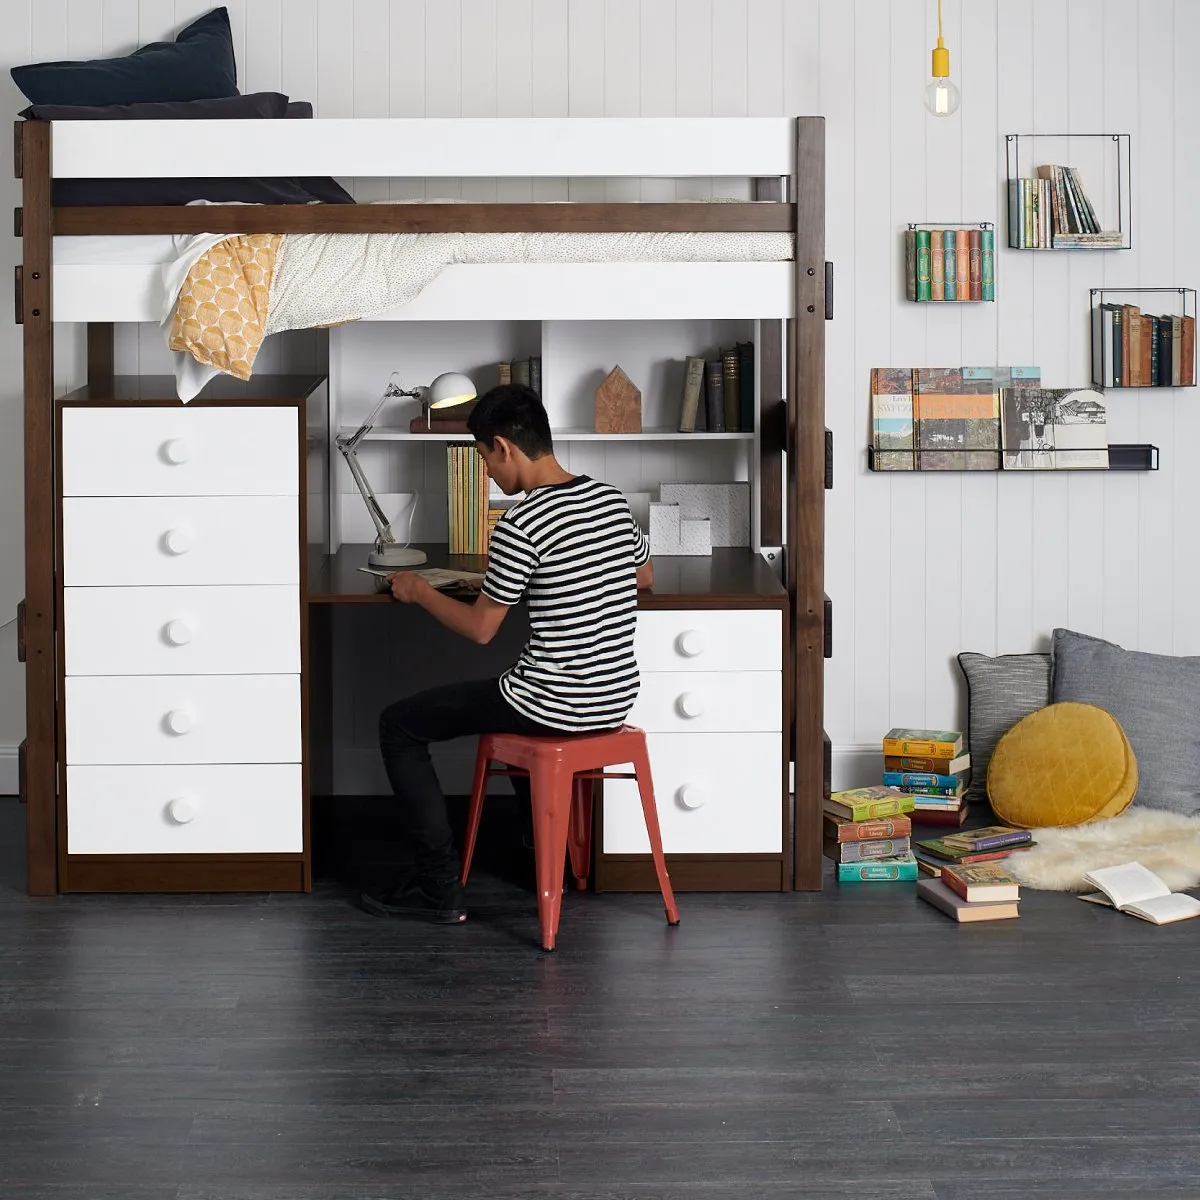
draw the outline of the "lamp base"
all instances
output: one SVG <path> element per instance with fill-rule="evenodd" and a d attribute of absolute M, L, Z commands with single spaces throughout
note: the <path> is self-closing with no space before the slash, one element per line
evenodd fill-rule
<path fill-rule="evenodd" d="M 417 549 L 395 546 L 373 549 L 368 556 L 368 565 L 375 567 L 396 569 L 419 566 L 427 561 L 427 555 L 422 551 Z"/>

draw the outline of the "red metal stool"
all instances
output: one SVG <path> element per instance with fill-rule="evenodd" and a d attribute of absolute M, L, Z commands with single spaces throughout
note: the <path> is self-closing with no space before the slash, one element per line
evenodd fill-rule
<path fill-rule="evenodd" d="M 648 836 L 669 925 L 680 922 L 665 862 L 644 731 L 630 725 L 609 732 L 551 737 L 492 734 L 480 736 L 464 847 L 461 880 L 466 885 L 481 818 L 488 777 L 495 775 L 528 774 L 531 791 L 539 920 L 543 949 L 553 951 L 559 920 L 568 843 L 577 886 L 585 887 L 590 866 L 591 794 L 593 780 L 608 778 L 637 779 Z M 608 773 L 603 768 L 632 763 L 633 773 Z M 512 768 L 490 766 L 494 760 Z"/>

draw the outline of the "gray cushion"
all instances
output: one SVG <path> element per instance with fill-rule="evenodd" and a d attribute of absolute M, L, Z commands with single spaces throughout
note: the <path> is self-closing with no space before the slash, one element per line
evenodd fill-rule
<path fill-rule="evenodd" d="M 1050 703 L 1051 680 L 1050 655 L 1042 653 L 1018 654 L 990 657 L 979 653 L 963 652 L 957 656 L 968 686 L 968 740 L 971 759 L 971 780 L 966 794 L 969 799 L 987 799 L 986 783 L 988 764 L 998 740 L 1022 718 Z"/>
<path fill-rule="evenodd" d="M 1122 726 L 1138 762 L 1139 785 L 1134 804 L 1190 815 L 1200 814 L 1200 657 L 1177 657 L 1125 650 L 1105 640 L 1058 628 L 1052 635 L 1053 700 L 1089 703 L 1108 711 Z"/>

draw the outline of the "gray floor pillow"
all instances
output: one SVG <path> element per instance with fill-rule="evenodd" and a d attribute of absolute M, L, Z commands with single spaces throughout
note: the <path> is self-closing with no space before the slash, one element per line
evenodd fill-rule
<path fill-rule="evenodd" d="M 1178 657 L 1126 650 L 1110 642 L 1064 629 L 1055 629 L 1052 638 L 1052 700 L 1089 703 L 1108 711 L 1122 726 L 1138 761 L 1139 785 L 1134 804 L 1189 815 L 1200 815 L 1200 657 Z"/>
<path fill-rule="evenodd" d="M 988 764 L 999 738 L 1024 717 L 1050 703 L 1050 656 L 1044 653 L 1016 654 L 993 657 L 971 652 L 962 652 L 957 657 L 968 685 L 968 740 L 971 759 L 971 781 L 966 794 L 969 800 L 986 799 L 986 784 Z"/>

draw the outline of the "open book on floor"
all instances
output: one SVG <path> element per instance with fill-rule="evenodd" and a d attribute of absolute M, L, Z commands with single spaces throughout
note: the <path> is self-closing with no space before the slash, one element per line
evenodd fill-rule
<path fill-rule="evenodd" d="M 1082 900 L 1114 908 L 1156 924 L 1163 924 L 1200 916 L 1200 900 L 1181 893 L 1173 893 L 1159 877 L 1136 861 L 1085 873 L 1084 879 L 1102 890 L 1098 893 L 1081 895 Z"/>

